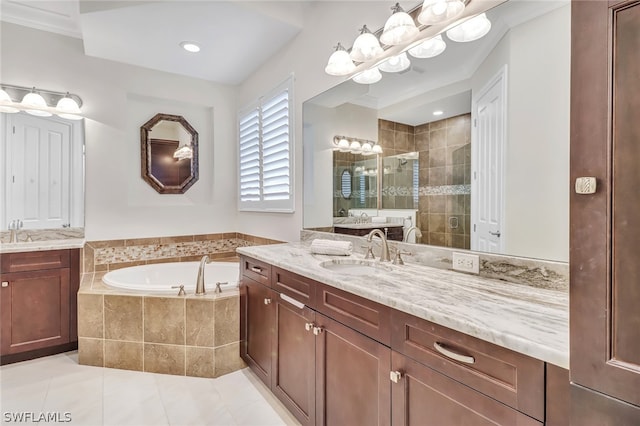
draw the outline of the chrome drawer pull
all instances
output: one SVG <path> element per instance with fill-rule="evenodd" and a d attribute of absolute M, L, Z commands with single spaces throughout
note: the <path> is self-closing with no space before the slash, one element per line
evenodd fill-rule
<path fill-rule="evenodd" d="M 434 348 L 439 352 L 447 357 L 463 363 L 471 364 L 475 364 L 475 357 L 471 356 L 460 354 L 447 349 L 438 342 L 434 342 Z"/>
<path fill-rule="evenodd" d="M 262 273 L 263 271 L 261 267 L 253 266 L 252 268 L 251 266 L 251 271 L 258 273 Z"/>
<path fill-rule="evenodd" d="M 390 374 L 390 380 L 394 383 L 399 383 L 399 382 L 402 378 L 402 372 L 398 371 L 391 371 Z"/>
<path fill-rule="evenodd" d="M 312 323 L 305 323 L 305 330 L 308 331 L 312 331 L 314 327 L 314 324 Z"/>
<path fill-rule="evenodd" d="M 265 298 L 264 300 L 264 304 L 267 305 L 271 304 L 272 300 L 269 298 Z"/>
<path fill-rule="evenodd" d="M 306 306 L 302 303 L 282 293 L 280 293 L 280 297 L 285 301 L 286 301 L 299 309 L 304 309 L 305 307 Z"/>

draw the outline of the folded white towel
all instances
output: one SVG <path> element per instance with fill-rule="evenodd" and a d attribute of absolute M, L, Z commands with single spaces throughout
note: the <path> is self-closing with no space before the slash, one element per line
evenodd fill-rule
<path fill-rule="evenodd" d="M 372 223 L 386 223 L 387 221 L 387 217 L 383 217 L 375 216 L 376 217 L 372 217 L 371 220 Z"/>
<path fill-rule="evenodd" d="M 310 248 L 312 253 L 316 254 L 333 255 L 338 255 L 347 256 L 352 254 L 353 246 L 351 242 L 347 241 L 343 241 L 320 239 L 314 239 L 311 244 Z"/>

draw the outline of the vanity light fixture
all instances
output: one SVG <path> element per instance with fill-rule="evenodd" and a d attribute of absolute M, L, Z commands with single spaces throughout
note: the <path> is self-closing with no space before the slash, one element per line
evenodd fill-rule
<path fill-rule="evenodd" d="M 64 119 L 77 120 L 82 119 L 81 111 L 82 101 L 79 96 L 65 92 L 59 92 L 13 85 L 5 84 L 0 84 L 0 112 L 11 113 L 24 111 L 32 115 L 43 117 L 48 117 L 55 114 Z M 14 99 L 22 99 L 18 102 Z M 54 108 L 48 105 L 56 105 Z"/>
<path fill-rule="evenodd" d="M 446 48 L 446 44 L 443 40 L 441 35 L 437 35 L 437 36 L 420 42 L 409 49 L 408 52 L 413 57 L 422 59 L 431 58 L 443 53 Z"/>
<path fill-rule="evenodd" d="M 487 34 L 491 28 L 491 23 L 484 12 L 483 13 L 473 18 L 468 20 L 446 32 L 448 38 L 457 42 L 469 42 L 477 40 Z"/>
<path fill-rule="evenodd" d="M 446 33 L 452 41 L 462 42 L 476 40 L 488 33 L 491 28 L 491 23 L 484 12 L 470 19 L 470 15 L 463 17 L 456 22 L 452 22 L 465 12 L 467 0 L 424 0 L 421 5 L 416 6 L 407 13 L 402 8 L 398 2 L 392 7 L 393 13 L 382 28 L 372 33 L 365 25 L 361 30 L 360 36 L 355 40 L 350 54 L 339 42 L 325 69 L 325 73 L 336 76 L 348 76 L 358 69 L 358 73 L 352 76 L 353 81 L 360 84 L 372 84 L 380 80 L 382 76 L 378 71 L 391 72 L 400 72 L 411 66 L 406 52 L 416 58 L 432 58 L 442 53 L 447 47 L 440 33 L 433 34 L 429 29 L 435 25 L 450 28 Z M 415 25 L 414 16 L 420 25 Z M 379 41 L 374 37 L 380 33 Z"/>
<path fill-rule="evenodd" d="M 187 159 L 191 159 L 193 156 L 193 151 L 191 146 L 186 144 L 179 146 L 175 151 L 173 155 L 173 158 L 179 160 Z"/>
<path fill-rule="evenodd" d="M 404 71 L 410 67 L 411 63 L 407 56 L 406 52 L 403 52 L 397 55 L 392 56 L 377 66 L 382 71 L 391 73 Z"/>
<path fill-rule="evenodd" d="M 382 76 L 377 66 L 373 67 L 365 70 L 353 76 L 353 81 L 360 84 L 372 84 L 377 82 L 381 80 Z"/>
<path fill-rule="evenodd" d="M 372 34 L 365 24 L 360 31 L 360 35 L 355 40 L 350 53 L 350 58 L 356 62 L 362 62 L 371 61 L 384 52 L 376 36 Z"/>
<path fill-rule="evenodd" d="M 19 109 L 12 106 L 11 106 L 13 102 L 12 102 L 11 98 L 5 90 L 0 89 L 0 112 L 11 113 L 16 113 L 20 110 Z"/>
<path fill-rule="evenodd" d="M 374 141 L 367 140 L 343 136 L 334 136 L 333 141 L 334 150 L 337 150 L 341 152 L 350 152 L 356 154 L 361 154 L 367 156 L 377 154 L 382 154 L 382 148 Z"/>
<path fill-rule="evenodd" d="M 428 25 L 433 25 L 453 20 L 462 14 L 465 8 L 464 2 L 460 0 L 425 0 L 422 6 L 422 9 L 417 19 L 421 24 Z"/>
<path fill-rule="evenodd" d="M 351 73 L 355 70 L 355 65 L 349 55 L 345 48 L 338 42 L 337 46 L 335 46 L 335 51 L 330 57 L 327 65 L 325 68 L 325 73 L 336 76 L 342 76 L 347 75 Z"/>
<path fill-rule="evenodd" d="M 20 103 L 22 106 L 25 112 L 35 116 L 47 117 L 52 116 L 51 112 L 47 111 L 47 104 L 43 97 L 39 94 L 35 92 L 35 87 L 33 87 L 32 91 L 24 95 Z"/>
<path fill-rule="evenodd" d="M 199 45 L 194 42 L 190 41 L 184 41 L 180 43 L 181 47 L 188 52 L 192 53 L 196 53 L 200 51 L 201 49 Z"/>
<path fill-rule="evenodd" d="M 402 44 L 412 39 L 417 35 L 419 31 L 412 17 L 402 9 L 398 2 L 391 8 L 393 12 L 390 18 L 386 21 L 383 32 L 380 37 L 380 41 L 386 45 L 390 45 L 393 46 Z"/>

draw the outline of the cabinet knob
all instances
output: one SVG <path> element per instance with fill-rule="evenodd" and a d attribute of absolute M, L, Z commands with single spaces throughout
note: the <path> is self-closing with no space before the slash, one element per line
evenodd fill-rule
<path fill-rule="evenodd" d="M 1 286 L 3 288 L 7 287 L 9 286 L 9 282 L 7 281 L 2 281 Z"/>
<path fill-rule="evenodd" d="M 312 323 L 306 323 L 305 325 L 305 329 L 306 331 L 310 331 L 314 328 L 314 324 Z"/>
<path fill-rule="evenodd" d="M 323 328 L 321 327 L 315 327 L 314 325 L 313 330 L 313 334 L 317 336 L 321 334 L 323 332 Z"/>
<path fill-rule="evenodd" d="M 402 372 L 398 371 L 391 371 L 390 374 L 390 380 L 395 383 L 399 383 L 399 382 L 402 378 Z"/>
<path fill-rule="evenodd" d="M 265 298 L 264 300 L 264 304 L 267 305 L 271 304 L 271 299 L 269 298 Z"/>

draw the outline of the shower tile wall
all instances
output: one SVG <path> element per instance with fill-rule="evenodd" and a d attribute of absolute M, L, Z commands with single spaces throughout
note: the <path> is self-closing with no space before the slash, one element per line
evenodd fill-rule
<path fill-rule="evenodd" d="M 399 171 L 393 161 L 385 162 L 385 158 L 400 154 L 403 154 L 416 151 L 415 132 L 414 126 L 386 120 L 378 119 L 378 131 L 379 143 L 383 149 L 382 200 L 382 208 L 387 209 L 413 209 L 418 207 L 414 205 L 413 195 L 411 191 L 412 187 L 412 171 L 410 167 L 406 167 Z M 385 166 L 390 168 L 390 173 L 384 173 Z"/>
<path fill-rule="evenodd" d="M 423 234 L 421 242 L 433 245 L 470 249 L 470 195 L 471 161 L 471 118 L 469 113 L 421 125 L 415 127 L 415 146 L 419 153 L 420 166 L 419 227 Z"/>

